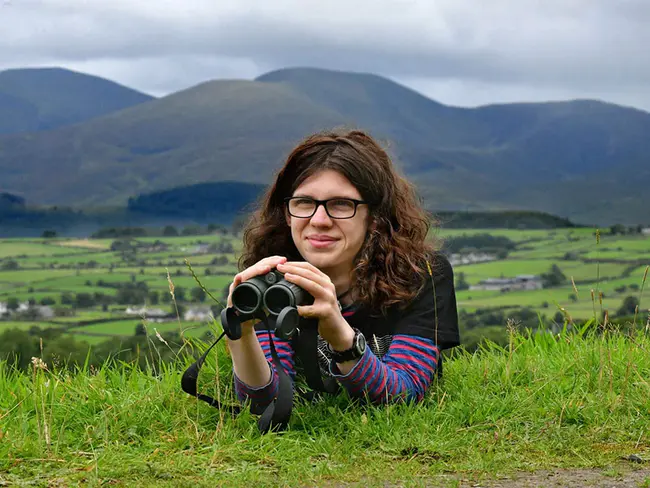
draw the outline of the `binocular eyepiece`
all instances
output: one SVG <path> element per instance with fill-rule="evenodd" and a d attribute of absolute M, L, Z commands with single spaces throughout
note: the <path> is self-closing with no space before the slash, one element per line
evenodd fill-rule
<path fill-rule="evenodd" d="M 226 310 L 222 311 L 222 324 L 226 330 L 231 329 L 235 321 L 246 320 L 253 317 L 260 316 L 266 311 L 275 318 L 276 322 L 275 332 L 278 337 L 289 338 L 295 333 L 299 320 L 299 316 L 297 312 L 297 306 L 313 304 L 313 297 L 299 286 L 284 279 L 284 275 L 275 269 L 263 275 L 256 276 L 239 284 L 233 291 L 231 296 L 233 309 L 240 313 L 239 317 L 235 314 Z"/>

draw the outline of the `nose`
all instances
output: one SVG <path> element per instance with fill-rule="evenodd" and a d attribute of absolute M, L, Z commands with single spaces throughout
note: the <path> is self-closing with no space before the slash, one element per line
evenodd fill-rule
<path fill-rule="evenodd" d="M 331 219 L 327 213 L 324 204 L 320 204 L 317 208 L 315 213 L 311 218 L 311 223 L 315 225 L 327 225 L 331 224 Z"/>

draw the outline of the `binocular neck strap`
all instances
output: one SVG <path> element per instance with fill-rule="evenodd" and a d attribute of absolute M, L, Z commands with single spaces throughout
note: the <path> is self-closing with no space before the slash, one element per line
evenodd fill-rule
<path fill-rule="evenodd" d="M 272 331 L 265 315 L 263 319 L 269 338 L 273 365 L 279 377 L 279 384 L 276 398 L 266 407 L 258 421 L 258 427 L 261 433 L 266 433 L 271 430 L 276 431 L 285 430 L 289 422 L 293 406 L 293 383 L 282 366 L 274 344 Z M 241 407 L 237 405 L 229 405 L 225 406 L 217 400 L 209 396 L 198 393 L 197 386 L 199 371 L 211 349 L 227 334 L 225 330 L 210 347 L 204 352 L 202 356 L 185 371 L 181 379 L 181 387 L 186 393 L 199 399 L 218 409 L 230 411 L 233 416 L 241 412 Z"/>
<path fill-rule="evenodd" d="M 183 390 L 191 396 L 195 396 L 199 399 L 220 410 L 228 410 L 234 415 L 238 414 L 241 410 L 240 406 L 234 405 L 223 406 L 218 400 L 206 395 L 198 393 L 197 386 L 199 371 L 205 361 L 208 354 L 212 349 L 226 334 L 224 331 L 216 340 L 203 354 L 199 359 L 186 369 L 181 379 L 181 386 Z"/>
<path fill-rule="evenodd" d="M 258 427 L 261 433 L 265 433 L 270 430 L 281 431 L 287 428 L 291 416 L 293 405 L 293 385 L 291 380 L 285 371 L 281 363 L 274 344 L 272 331 L 268 322 L 265 317 L 265 323 L 267 332 L 269 339 L 273 364 L 279 377 L 278 391 L 276 397 L 265 409 L 258 421 Z"/>

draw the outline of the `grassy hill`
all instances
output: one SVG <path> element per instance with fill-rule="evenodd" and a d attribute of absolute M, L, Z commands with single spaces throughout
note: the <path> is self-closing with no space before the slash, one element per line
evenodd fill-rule
<path fill-rule="evenodd" d="M 10 134 L 22 132 L 47 130 L 83 121 L 151 100 L 150 96 L 102 78 L 58 68 L 31 68 L 27 69 L 13 69 L 0 72 L 0 134 Z"/>
<path fill-rule="evenodd" d="M 46 359 L 26 372 L 17 371 L 0 361 L 0 484 L 10 486 L 28 483 L 40 486 L 82 485 L 149 486 L 465 486 L 591 486 L 596 480 L 600 486 L 649 486 L 650 426 L 647 413 L 650 370 L 650 339 L 640 331 L 631 336 L 609 332 L 603 335 L 587 333 L 564 332 L 558 335 L 542 334 L 527 337 L 514 331 L 507 347 L 486 347 L 473 354 L 459 352 L 445 362 L 443 380 L 435 381 L 422 403 L 375 406 L 352 402 L 343 395 L 312 403 L 297 398 L 288 432 L 262 435 L 257 431 L 256 418 L 246 409 L 235 418 L 185 394 L 180 387 L 181 372 L 191 363 L 185 356 L 170 363 L 154 375 L 130 363 L 83 368 L 72 373 Z M 234 405 L 231 361 L 222 342 L 214 349 L 201 372 L 198 391 Z M 139 354 L 153 363 L 169 349 L 157 339 L 141 349 Z M 185 352 L 197 354 L 204 349 L 185 344 Z"/>
<path fill-rule="evenodd" d="M 484 210 L 523 209 L 549 212 L 578 221 L 603 225 L 618 222 L 634 224 L 648 220 L 646 209 L 650 207 L 650 196 L 645 189 L 650 183 L 650 113 L 589 100 L 548 103 L 495 105 L 471 109 L 445 106 L 377 75 L 301 68 L 272 71 L 252 81 L 226 80 L 207 82 L 169 96 L 74 125 L 37 134 L 25 133 L 0 137 L 0 172 L 5 190 L 23 195 L 32 203 L 90 205 L 123 204 L 133 195 L 200 183 L 231 180 L 266 185 L 292 145 L 309 132 L 342 125 L 367 129 L 386 142 L 402 170 L 418 182 L 422 196 L 436 210 Z"/>

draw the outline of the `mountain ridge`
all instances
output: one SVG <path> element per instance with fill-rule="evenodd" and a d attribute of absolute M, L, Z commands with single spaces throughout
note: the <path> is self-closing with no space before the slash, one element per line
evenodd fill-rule
<path fill-rule="evenodd" d="M 83 121 L 41 132 L 24 132 L 0 137 L 0 172 L 7 190 L 25 195 L 29 201 L 44 204 L 88 205 L 123 204 L 134 195 L 199 183 L 232 180 L 257 184 L 268 184 L 291 148 L 307 134 L 334 127 L 365 129 L 386 145 L 400 170 L 415 181 L 429 207 L 444 210 L 538 210 L 587 222 L 621 220 L 615 209 L 633 224 L 646 215 L 640 209 L 650 205 L 650 198 L 641 189 L 650 182 L 646 169 L 650 152 L 650 113 L 588 98 L 565 102 L 494 104 L 473 108 L 447 106 L 378 75 L 309 68 L 287 68 L 266 73 L 253 80 L 210 80 L 168 95 Z M 629 195 L 631 174 L 638 195 Z M 594 194 L 600 196 L 604 203 L 594 206 Z M 606 195 L 614 195 L 621 201 L 616 206 Z"/>
<path fill-rule="evenodd" d="M 154 97 L 104 78 L 57 67 L 46 67 L 42 68 L 22 68 L 0 71 L 0 113 L 9 113 L 11 117 L 2 117 L 6 122 L 0 122 L 0 134 L 11 134 L 29 131 L 44 131 L 84 121 L 154 99 Z"/>

